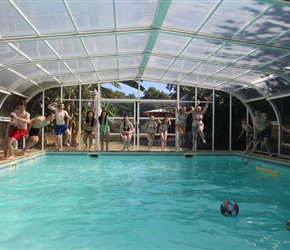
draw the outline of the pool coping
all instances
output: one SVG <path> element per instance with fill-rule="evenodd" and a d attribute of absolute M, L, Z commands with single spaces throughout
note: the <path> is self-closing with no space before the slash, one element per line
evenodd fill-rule
<path fill-rule="evenodd" d="M 157 151 L 147 151 L 109 151 L 108 152 L 104 151 L 90 151 L 92 152 L 84 151 L 44 151 L 36 152 L 31 155 L 27 156 L 23 156 L 20 158 L 11 161 L 0 163 L 0 171 L 9 168 L 13 169 L 17 167 L 18 164 L 29 162 L 35 162 L 36 159 L 43 156 L 48 155 L 85 155 L 98 158 L 102 156 L 102 155 L 107 156 L 119 156 L 123 155 L 125 156 L 132 155 L 132 156 L 136 155 L 159 156 L 182 156 L 185 158 L 189 158 L 198 156 L 213 155 L 218 155 L 229 156 L 227 155 L 236 156 L 242 156 L 244 152 L 234 151 L 197 151 L 193 152 L 189 151 L 180 151 L 182 152 L 170 151 L 163 152 Z M 261 155 L 252 154 L 251 159 L 259 160 L 262 162 L 266 162 L 274 164 L 290 169 L 290 161 L 288 160 L 277 158 L 271 158 Z"/>

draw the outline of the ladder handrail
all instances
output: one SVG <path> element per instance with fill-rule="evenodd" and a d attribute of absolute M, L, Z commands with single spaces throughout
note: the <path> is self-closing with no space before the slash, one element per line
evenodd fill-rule
<path fill-rule="evenodd" d="M 246 149 L 244 153 L 243 152 L 242 161 L 243 163 L 248 164 L 250 158 L 252 154 L 258 145 L 261 141 L 259 138 L 259 140 L 257 139 L 253 139 L 249 144 Z M 255 141 L 257 141 L 255 145 L 254 145 L 252 150 L 248 156 L 247 160 L 248 161 L 244 162 L 244 158 L 250 147 L 254 142 Z"/>

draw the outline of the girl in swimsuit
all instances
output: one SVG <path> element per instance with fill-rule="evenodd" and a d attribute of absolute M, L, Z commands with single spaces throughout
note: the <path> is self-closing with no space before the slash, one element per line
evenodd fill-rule
<path fill-rule="evenodd" d="M 238 138 L 242 138 L 240 137 L 242 136 L 245 131 L 246 133 L 246 145 L 247 149 L 250 143 L 251 143 L 254 138 L 254 131 L 253 127 L 249 124 L 247 122 L 246 118 L 242 118 L 242 123 L 241 125 L 242 129 L 241 133 Z M 250 153 L 252 149 L 250 146 L 248 150 Z"/>
<path fill-rule="evenodd" d="M 86 117 L 83 123 L 84 125 L 84 136 L 83 140 L 85 144 L 85 151 L 87 148 L 90 152 L 91 150 L 93 139 L 95 136 L 96 121 L 94 117 L 94 113 L 92 111 L 88 111 L 86 115 Z M 87 139 L 89 139 L 89 146 L 87 143 Z"/>
<path fill-rule="evenodd" d="M 129 121 L 129 117 L 127 116 L 125 116 L 123 121 L 120 126 L 119 133 L 123 141 L 123 146 L 122 151 L 124 151 L 126 147 L 129 152 L 129 147 L 133 132 L 134 132 L 134 125 Z"/>
<path fill-rule="evenodd" d="M 178 119 L 176 125 L 176 130 L 178 131 L 179 135 L 178 139 L 179 147 L 179 151 L 182 151 L 181 147 L 184 136 L 186 132 L 186 121 L 188 114 L 192 113 L 194 109 L 192 105 L 191 107 L 191 110 L 187 112 L 185 106 L 182 106 L 178 111 Z"/>
<path fill-rule="evenodd" d="M 163 120 L 163 121 L 158 120 L 158 124 L 160 124 L 159 129 L 159 131 L 161 139 L 161 149 L 162 151 L 166 151 L 167 141 L 167 137 L 168 129 L 171 125 L 171 122 L 169 118 L 167 117 L 166 116 Z"/>
<path fill-rule="evenodd" d="M 203 143 L 206 143 L 204 136 L 203 129 L 204 131 L 204 123 L 202 122 L 203 118 L 203 116 L 207 110 L 209 105 L 209 101 L 211 100 L 211 96 L 210 96 L 206 98 L 206 104 L 203 109 L 199 106 L 195 107 L 195 108 L 192 114 L 193 118 L 192 125 L 192 133 L 193 137 L 192 146 L 192 151 L 196 151 L 195 150 L 197 135 L 199 134 L 201 138 Z M 198 105 L 200 104 L 200 100 L 199 99 L 197 103 Z"/>
<path fill-rule="evenodd" d="M 106 110 L 102 110 L 101 114 L 98 118 L 100 126 L 100 137 L 101 147 L 101 151 L 103 151 L 104 147 L 104 139 L 106 143 L 106 151 L 110 150 L 109 149 L 108 146 L 109 142 L 110 130 L 109 124 L 111 125 L 115 124 L 114 123 L 109 117 Z"/>
<path fill-rule="evenodd" d="M 157 124 L 154 120 L 154 116 L 150 116 L 149 121 L 146 121 L 144 131 L 145 129 L 145 134 L 148 140 L 148 151 L 150 151 L 154 141 L 155 135 L 157 131 Z"/>

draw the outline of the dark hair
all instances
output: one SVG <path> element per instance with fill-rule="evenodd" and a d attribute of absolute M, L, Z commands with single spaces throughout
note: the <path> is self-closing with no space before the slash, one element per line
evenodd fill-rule
<path fill-rule="evenodd" d="M 27 102 L 24 100 L 22 101 L 20 101 L 18 105 L 24 105 L 26 107 L 27 106 Z"/>
<path fill-rule="evenodd" d="M 47 118 L 53 114 L 56 114 L 54 112 L 50 111 L 49 111 L 46 116 L 46 118 Z"/>
<path fill-rule="evenodd" d="M 86 121 L 87 125 L 90 121 L 90 120 L 88 116 L 89 113 L 92 113 L 93 115 L 93 119 L 92 117 L 90 126 L 93 127 L 94 125 L 94 120 L 95 120 L 94 116 L 94 112 L 92 111 L 87 111 L 85 123 Z"/>
<path fill-rule="evenodd" d="M 107 112 L 106 110 L 102 110 L 100 116 L 98 118 L 100 126 L 101 125 L 102 125 L 101 121 L 102 123 L 102 116 L 104 112 L 108 113 Z M 106 123 L 107 117 L 106 115 L 105 119 L 105 123 Z"/>
<path fill-rule="evenodd" d="M 124 119 L 123 124 L 125 128 L 126 122 L 125 121 L 125 117 L 129 117 L 128 118 L 130 117 L 128 115 L 124 115 Z"/>

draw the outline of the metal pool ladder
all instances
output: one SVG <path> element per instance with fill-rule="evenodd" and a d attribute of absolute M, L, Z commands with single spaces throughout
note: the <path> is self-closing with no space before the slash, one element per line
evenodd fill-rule
<path fill-rule="evenodd" d="M 253 139 L 249 144 L 246 149 L 244 153 L 243 152 L 242 161 L 244 164 L 248 164 L 250 158 L 252 154 L 258 145 L 261 141 L 262 140 Z M 253 143 L 253 148 L 251 152 L 249 153 L 247 158 L 244 157 L 246 157 L 246 153 L 247 153 L 249 148 L 250 148 Z M 256 140 L 257 142 L 254 145 L 254 143 Z M 245 161 L 244 159 L 245 158 Z"/>

